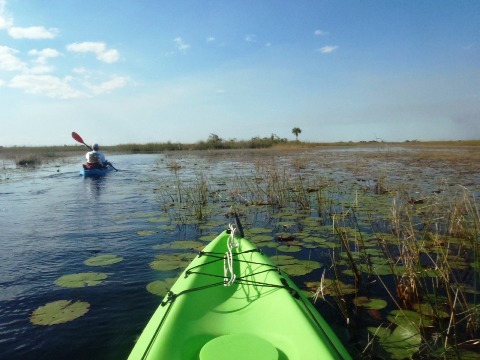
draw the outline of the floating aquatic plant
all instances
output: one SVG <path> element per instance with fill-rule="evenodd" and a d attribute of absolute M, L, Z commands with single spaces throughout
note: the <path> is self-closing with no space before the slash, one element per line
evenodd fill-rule
<path fill-rule="evenodd" d="M 115 264 L 119 262 L 123 261 L 123 257 L 118 256 L 114 254 L 103 254 L 105 255 L 100 255 L 92 257 L 84 261 L 85 265 L 92 266 L 106 266 Z"/>
<path fill-rule="evenodd" d="M 297 276 L 305 275 L 313 271 L 322 267 L 322 265 L 320 262 L 305 260 L 299 260 L 292 256 L 284 255 L 279 255 L 272 258 L 272 259 L 279 267 L 281 269 L 286 273 L 292 277 Z"/>
<path fill-rule="evenodd" d="M 171 220 L 170 217 L 166 216 L 163 216 L 159 217 L 151 217 L 147 219 L 148 222 L 157 223 L 165 222 L 169 222 Z"/>
<path fill-rule="evenodd" d="M 414 325 L 418 327 L 427 327 L 433 325 L 433 317 L 415 311 L 407 310 L 392 310 L 387 318 L 389 320 L 393 323 L 399 325 Z"/>
<path fill-rule="evenodd" d="M 178 241 L 175 241 L 163 244 L 153 246 L 154 249 L 159 250 L 164 250 L 168 249 L 177 250 L 182 250 L 193 249 L 197 251 L 198 251 L 205 247 L 205 244 L 201 242 L 197 241 L 189 240 L 182 240 Z"/>
<path fill-rule="evenodd" d="M 152 235 L 158 233 L 158 231 L 154 230 L 140 230 L 142 231 L 137 231 L 136 234 L 140 236 L 147 236 Z"/>
<path fill-rule="evenodd" d="M 84 315 L 88 312 L 90 305 L 89 303 L 80 301 L 62 300 L 58 300 L 39 307 L 32 314 L 30 318 L 31 323 L 35 325 L 54 325 L 69 322 Z"/>
<path fill-rule="evenodd" d="M 55 283 L 59 286 L 71 288 L 79 288 L 83 287 L 100 285 L 108 276 L 108 275 L 104 273 L 88 272 L 83 272 L 85 273 L 80 273 L 65 275 L 56 280 Z"/>
<path fill-rule="evenodd" d="M 369 326 L 368 330 L 379 339 L 380 344 L 390 355 L 392 359 L 410 359 L 413 355 L 419 351 L 422 342 L 422 338 L 417 327 L 411 324 L 408 323 L 399 325 L 392 331 L 391 329 L 383 327 L 374 328 Z"/>
<path fill-rule="evenodd" d="M 281 252 L 285 252 L 289 253 L 300 252 L 302 249 L 302 247 L 297 245 L 279 245 L 281 246 L 277 246 L 277 250 Z"/>
<path fill-rule="evenodd" d="M 150 267 L 155 270 L 166 271 L 181 269 L 185 268 L 191 261 L 195 256 L 195 254 L 160 254 L 156 256 L 154 261 L 150 263 Z"/>
<path fill-rule="evenodd" d="M 175 282 L 177 280 L 174 278 L 168 278 L 164 280 L 157 280 L 147 284 L 147 291 L 155 295 L 162 296 L 162 297 L 166 295 Z"/>
<path fill-rule="evenodd" d="M 337 296 L 341 296 L 350 294 L 354 294 L 359 291 L 357 290 L 354 285 L 345 283 L 345 282 L 338 280 L 327 279 L 323 279 L 322 281 L 315 282 L 309 281 L 305 283 L 305 286 L 312 291 L 317 293 L 318 295 L 327 296 L 325 295 Z"/>
<path fill-rule="evenodd" d="M 364 296 L 354 297 L 353 303 L 357 306 L 366 307 L 364 308 L 375 310 L 379 310 L 385 308 L 387 305 L 387 301 L 386 301 L 382 299 L 369 298 Z"/>

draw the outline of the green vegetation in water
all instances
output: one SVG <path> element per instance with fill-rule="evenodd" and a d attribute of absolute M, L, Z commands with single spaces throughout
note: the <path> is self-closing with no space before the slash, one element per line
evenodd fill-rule
<path fill-rule="evenodd" d="M 153 248 L 157 250 L 194 250 L 198 251 L 202 250 L 205 246 L 205 244 L 201 242 L 197 241 L 181 240 L 183 241 L 175 241 L 159 245 L 155 245 Z"/>
<path fill-rule="evenodd" d="M 98 255 L 85 260 L 85 265 L 90 266 L 106 266 L 115 264 L 120 262 L 123 261 L 123 258 L 114 254 L 105 254 L 103 255 Z"/>
<path fill-rule="evenodd" d="M 59 286 L 71 288 L 78 288 L 90 286 L 94 286 L 102 284 L 108 276 L 107 274 L 103 273 L 90 272 L 81 273 L 71 274 L 65 275 L 56 280 L 55 283 Z"/>
<path fill-rule="evenodd" d="M 72 321 L 86 314 L 89 310 L 90 304 L 86 302 L 66 300 L 58 300 L 42 306 L 34 310 L 30 318 L 31 323 L 35 325 L 56 325 Z"/>
<path fill-rule="evenodd" d="M 161 296 L 162 297 L 166 296 L 166 295 L 177 279 L 175 278 L 168 278 L 164 280 L 157 280 L 147 284 L 147 291 L 155 295 Z"/>
<path fill-rule="evenodd" d="M 150 267 L 155 270 L 163 271 L 167 271 L 184 269 L 191 261 L 195 256 L 195 254 L 186 254 L 183 253 L 179 254 L 160 254 L 156 256 L 155 260 L 150 263 Z"/>
<path fill-rule="evenodd" d="M 211 240 L 224 228 L 218 220 L 220 215 L 228 215 L 231 205 L 241 214 L 247 238 L 260 247 L 288 274 L 305 281 L 304 286 L 314 299 L 327 301 L 342 315 L 357 342 L 356 347 L 367 357 L 383 356 L 398 359 L 427 356 L 440 358 L 464 355 L 480 336 L 479 273 L 480 246 L 479 213 L 475 198 L 465 187 L 439 187 L 434 178 L 427 178 L 420 188 L 398 178 L 411 177 L 412 167 L 403 176 L 398 164 L 394 165 L 396 181 L 384 168 L 377 169 L 370 164 L 385 160 L 377 154 L 366 153 L 356 162 L 349 159 L 345 166 L 350 175 L 340 179 L 337 170 L 320 174 L 310 169 L 326 169 L 336 165 L 339 159 L 294 157 L 280 166 L 274 162 L 260 161 L 255 163 L 254 170 L 249 176 L 232 175 L 220 179 L 202 174 L 193 179 L 183 180 L 184 164 L 170 167 L 176 185 L 172 187 L 156 186 L 155 196 L 162 209 L 162 223 L 183 227 L 214 230 L 208 233 L 201 232 L 196 240 L 203 242 Z M 191 259 L 184 254 L 160 254 L 151 264 L 152 269 L 172 271 L 185 269 Z M 416 164 L 420 169 L 437 165 L 437 155 L 433 144 L 411 154 L 406 164 Z M 195 243 L 176 241 L 154 247 L 161 251 L 198 249 Z M 453 158 L 449 153 L 442 159 L 453 167 L 463 157 Z M 465 166 L 475 166 L 474 155 Z M 158 283 L 163 293 L 168 286 Z M 166 227 L 156 231 L 172 231 Z M 393 157 L 392 161 L 402 161 Z"/>

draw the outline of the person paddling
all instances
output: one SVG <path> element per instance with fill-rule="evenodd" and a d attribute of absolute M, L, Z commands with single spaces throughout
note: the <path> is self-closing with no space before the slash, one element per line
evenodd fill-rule
<path fill-rule="evenodd" d="M 84 166 L 85 169 L 92 169 L 105 167 L 109 165 L 109 162 L 105 160 L 105 155 L 101 152 L 99 150 L 99 146 L 96 142 L 92 147 L 92 151 L 86 153 L 86 156 L 87 162 Z"/>

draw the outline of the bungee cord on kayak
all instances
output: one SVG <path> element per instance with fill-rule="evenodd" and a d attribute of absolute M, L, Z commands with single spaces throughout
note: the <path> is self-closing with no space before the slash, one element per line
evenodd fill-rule
<path fill-rule="evenodd" d="M 224 286 L 231 286 L 235 282 L 236 276 L 233 269 L 233 260 L 232 249 L 238 247 L 239 243 L 235 241 L 235 235 L 236 227 L 231 224 L 229 224 L 230 235 L 227 241 L 228 250 L 225 254 L 224 259 Z"/>

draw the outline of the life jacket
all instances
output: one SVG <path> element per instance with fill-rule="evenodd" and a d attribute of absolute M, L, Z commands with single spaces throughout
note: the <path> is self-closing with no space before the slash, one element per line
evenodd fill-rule
<path fill-rule="evenodd" d="M 85 164 L 83 164 L 83 168 L 86 170 L 97 169 L 105 167 L 98 163 L 92 163 L 88 162 Z"/>
<path fill-rule="evenodd" d="M 89 164 L 100 164 L 98 154 L 94 152 L 90 152 L 89 154 L 88 152 L 88 160 L 87 160 Z"/>

